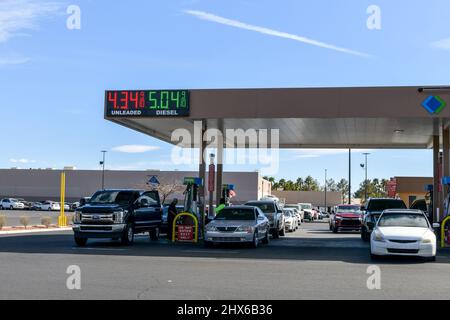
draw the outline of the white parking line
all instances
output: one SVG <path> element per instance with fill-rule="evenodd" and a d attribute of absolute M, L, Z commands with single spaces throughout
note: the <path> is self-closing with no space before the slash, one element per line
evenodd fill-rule
<path fill-rule="evenodd" d="M 233 254 L 240 253 L 240 251 L 236 251 L 220 250 L 183 250 L 183 252 L 190 253 L 216 253 Z"/>
<path fill-rule="evenodd" d="M 84 250 L 101 251 L 126 251 L 126 249 L 116 248 L 94 248 L 88 247 L 84 248 L 78 247 L 72 247 L 72 250 Z"/>

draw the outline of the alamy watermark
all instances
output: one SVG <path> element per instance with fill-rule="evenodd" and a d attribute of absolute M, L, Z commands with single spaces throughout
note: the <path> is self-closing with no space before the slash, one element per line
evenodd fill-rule
<path fill-rule="evenodd" d="M 260 165 L 263 173 L 268 175 L 272 175 L 277 173 L 279 169 L 279 129 L 226 129 L 224 132 L 218 129 L 214 128 L 203 130 L 202 121 L 194 121 L 193 131 L 183 128 L 177 129 L 172 132 L 171 139 L 177 145 L 172 149 L 171 156 L 172 163 L 178 165 L 188 165 L 198 163 L 200 159 L 193 148 L 201 149 L 201 142 L 206 143 L 206 147 L 203 159 L 204 163 L 208 163 L 209 155 L 209 150 L 217 149 L 221 144 L 226 146 L 226 151 L 224 154 L 223 161 L 218 161 L 219 164 L 236 165 Z"/>
<path fill-rule="evenodd" d="M 381 12 L 381 8 L 379 6 L 375 5 L 370 5 L 367 9 L 366 11 L 369 16 L 366 22 L 367 28 L 370 30 L 381 30 L 382 26 Z"/>
<path fill-rule="evenodd" d="M 69 276 L 66 281 L 66 286 L 68 290 L 81 290 L 81 268 L 76 265 L 72 265 L 67 268 L 66 272 Z"/>
<path fill-rule="evenodd" d="M 370 275 L 367 280 L 366 284 L 368 289 L 371 290 L 381 290 L 381 271 L 380 267 L 375 265 L 372 265 L 367 268 L 367 274 L 369 274 Z"/>
<path fill-rule="evenodd" d="M 69 15 L 66 21 L 66 25 L 67 29 L 72 30 L 80 30 L 81 28 L 81 10 L 79 6 L 77 5 L 71 5 L 67 7 L 66 13 Z"/>

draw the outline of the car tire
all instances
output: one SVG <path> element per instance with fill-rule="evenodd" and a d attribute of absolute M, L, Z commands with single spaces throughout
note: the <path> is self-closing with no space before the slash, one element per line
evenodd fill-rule
<path fill-rule="evenodd" d="M 273 239 L 279 239 L 280 236 L 279 231 L 278 229 L 277 229 L 273 231 L 272 234 Z"/>
<path fill-rule="evenodd" d="M 75 235 L 74 240 L 75 242 L 78 247 L 82 247 L 86 246 L 88 239 L 89 238 L 85 238 L 77 237 Z"/>
<path fill-rule="evenodd" d="M 427 260 L 425 261 L 430 262 L 436 262 L 436 256 L 431 257 L 425 259 Z"/>
<path fill-rule="evenodd" d="M 332 231 L 333 231 L 333 233 L 337 234 L 339 230 L 338 229 L 337 227 L 334 227 Z"/>
<path fill-rule="evenodd" d="M 123 233 L 121 239 L 121 244 L 127 246 L 133 244 L 134 240 L 134 232 L 133 227 L 131 223 L 128 223 Z"/>
<path fill-rule="evenodd" d="M 370 253 L 370 257 L 372 261 L 380 260 L 380 256 Z"/>
<path fill-rule="evenodd" d="M 253 238 L 252 245 L 251 243 L 252 248 L 256 248 L 254 249 L 258 248 L 259 242 L 258 236 L 257 232 L 255 232 Z"/>
<path fill-rule="evenodd" d="M 214 246 L 212 242 L 208 241 L 204 241 L 204 244 L 205 248 L 213 248 L 213 246 Z"/>
<path fill-rule="evenodd" d="M 268 232 L 267 230 L 266 235 L 262 241 L 262 243 L 266 245 L 269 244 L 270 240 L 269 230 Z"/>
<path fill-rule="evenodd" d="M 362 227 L 361 235 L 361 239 L 365 242 L 369 242 L 370 238 L 368 233 L 365 227 L 363 229 Z"/>
<path fill-rule="evenodd" d="M 151 241 L 157 241 L 159 240 L 160 230 L 158 226 L 157 228 L 152 229 L 149 233 Z"/>
<path fill-rule="evenodd" d="M 280 232 L 279 231 L 279 235 L 284 237 L 286 233 L 285 232 L 285 228 L 282 228 Z"/>

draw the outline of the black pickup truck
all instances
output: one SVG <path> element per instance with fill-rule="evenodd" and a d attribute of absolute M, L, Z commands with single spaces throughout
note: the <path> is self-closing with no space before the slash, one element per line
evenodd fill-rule
<path fill-rule="evenodd" d="M 76 209 L 73 228 L 75 241 L 78 246 L 85 246 L 89 238 L 107 238 L 115 240 L 120 240 L 123 245 L 129 245 L 133 243 L 135 234 L 149 232 L 151 240 L 158 240 L 162 219 L 162 208 L 158 191 L 126 190 L 103 190 L 95 193 L 89 201 L 84 205 Z"/>

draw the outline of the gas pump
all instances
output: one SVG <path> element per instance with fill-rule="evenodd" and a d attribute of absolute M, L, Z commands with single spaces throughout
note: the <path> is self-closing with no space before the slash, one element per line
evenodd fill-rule
<path fill-rule="evenodd" d="M 186 185 L 184 204 L 184 210 L 176 216 L 173 223 L 172 242 L 178 241 L 181 242 L 198 242 L 200 232 L 200 225 L 199 220 L 203 226 L 203 213 L 200 213 L 198 207 L 199 197 L 198 192 L 200 186 L 203 186 L 203 179 L 199 178 L 184 178 L 184 185 Z"/>
<path fill-rule="evenodd" d="M 190 177 L 184 179 L 184 185 L 186 185 L 184 204 L 184 210 L 185 212 L 189 212 L 196 215 L 197 216 L 199 216 L 198 202 L 199 202 L 198 190 L 200 186 L 203 186 L 203 179 L 199 178 L 190 178 Z"/>
<path fill-rule="evenodd" d="M 450 177 L 448 176 L 447 176 L 442 178 L 442 185 L 448 186 L 448 192 L 446 196 L 445 195 L 444 206 L 444 217 L 442 221 L 438 221 L 442 224 L 440 226 L 441 228 L 441 246 L 444 246 L 444 244 L 450 245 L 450 229 L 448 225 L 450 221 L 449 211 L 450 201 Z"/>

